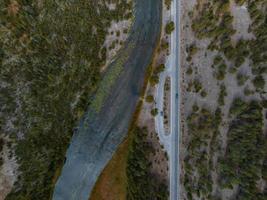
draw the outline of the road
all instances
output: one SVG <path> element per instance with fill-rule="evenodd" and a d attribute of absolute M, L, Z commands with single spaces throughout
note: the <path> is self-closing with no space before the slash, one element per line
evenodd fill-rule
<path fill-rule="evenodd" d="M 179 42 L 180 34 L 180 0 L 173 0 L 171 8 L 171 15 L 170 20 L 175 23 L 175 29 L 171 35 L 170 40 L 171 48 L 170 55 L 167 60 L 166 65 L 166 70 L 161 74 L 160 78 L 160 82 L 158 86 L 157 85 L 156 100 L 157 107 L 161 113 L 163 109 L 164 93 L 164 83 L 167 76 L 170 76 L 171 80 L 171 99 L 170 128 L 170 134 L 169 136 L 165 133 L 163 121 L 163 117 L 160 115 L 156 116 L 155 120 L 156 122 L 156 130 L 159 135 L 160 140 L 163 145 L 167 151 L 170 158 L 170 200 L 178 200 L 180 191 L 179 190 L 179 182 L 180 178 L 179 165 L 179 140 L 180 136 L 179 109 L 180 104 L 179 100 L 180 88 L 179 79 L 180 57 L 180 40 Z"/>

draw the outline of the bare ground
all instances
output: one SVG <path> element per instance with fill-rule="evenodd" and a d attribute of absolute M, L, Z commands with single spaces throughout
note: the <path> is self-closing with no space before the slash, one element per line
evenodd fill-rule
<path fill-rule="evenodd" d="M 3 165 L 1 166 L 0 167 L 0 200 L 4 200 L 6 196 L 11 190 L 17 178 L 17 170 L 18 166 L 16 162 L 16 160 L 13 153 L 8 146 L 8 138 L 4 138 L 5 144 L 4 142 L 2 153 L 1 151 L 0 157 L 3 161 Z"/>

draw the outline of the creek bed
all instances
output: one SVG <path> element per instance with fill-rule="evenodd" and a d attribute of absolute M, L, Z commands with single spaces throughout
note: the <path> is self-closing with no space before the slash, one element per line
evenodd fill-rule
<path fill-rule="evenodd" d="M 135 0 L 135 17 L 133 27 L 122 51 L 118 53 L 117 59 L 109 66 L 97 91 L 85 115 L 80 121 L 78 129 L 72 139 L 66 154 L 66 161 L 64 165 L 60 176 L 56 184 L 53 196 L 53 200 L 88 200 L 91 192 L 96 182 L 98 177 L 116 150 L 118 146 L 123 140 L 127 133 L 131 119 L 136 107 L 142 87 L 146 68 L 149 64 L 160 33 L 161 12 L 162 0 Z"/>

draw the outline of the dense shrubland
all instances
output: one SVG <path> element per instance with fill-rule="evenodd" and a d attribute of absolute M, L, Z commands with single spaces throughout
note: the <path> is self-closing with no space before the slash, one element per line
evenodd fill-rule
<path fill-rule="evenodd" d="M 187 142 L 187 153 L 184 160 L 185 173 L 184 180 L 184 186 L 186 190 L 188 199 L 195 199 L 196 196 L 201 197 L 205 199 L 212 199 L 211 193 L 212 191 L 212 179 L 213 159 L 213 154 L 217 147 L 216 141 L 218 134 L 218 127 L 221 121 L 220 110 L 218 109 L 215 114 L 211 113 L 206 109 L 200 109 L 195 104 L 194 112 L 189 116 L 187 120 L 190 134 L 189 139 Z"/>
<path fill-rule="evenodd" d="M 15 151 L 19 167 L 19 177 L 13 190 L 7 199 L 45 199 L 49 199 L 52 191 L 56 172 L 63 163 L 66 149 L 70 140 L 73 128 L 89 104 L 89 98 L 96 88 L 100 80 L 100 67 L 105 64 L 106 54 L 107 49 L 103 46 L 108 28 L 113 20 L 117 21 L 130 18 L 132 3 L 125 0 L 115 1 L 56 1 L 52 0 L 40 1 L 18 1 L 0 0 L 0 104 L 4 105 L 0 109 L 1 132 L 10 136 L 15 144 L 17 143 Z M 107 3 L 113 3 L 117 6 L 111 11 Z"/>
<path fill-rule="evenodd" d="M 127 175 L 127 199 L 130 200 L 168 200 L 168 190 L 166 184 L 159 181 L 156 177 L 151 174 L 151 164 L 148 157 L 153 154 L 155 150 L 151 144 L 147 142 L 146 138 L 148 134 L 147 128 L 134 127 L 132 131 L 133 137 L 132 141 L 130 145 L 128 156 L 126 173 Z"/>
<path fill-rule="evenodd" d="M 267 180 L 266 175 L 267 139 L 263 132 L 263 122 L 262 107 L 259 102 L 254 101 L 247 103 L 238 98 L 232 104 L 230 111 L 231 120 L 227 136 L 227 146 L 224 148 L 220 142 L 221 110 L 218 108 L 214 114 L 205 109 L 195 108 L 193 113 L 188 117 L 189 137 L 187 148 L 187 154 L 184 160 L 185 173 L 184 180 L 184 184 L 187 194 L 187 199 L 196 199 L 197 197 L 205 199 L 212 199 L 221 198 L 220 193 L 214 191 L 217 181 L 221 189 L 229 189 L 238 188 L 234 199 L 246 199 L 250 200 L 257 199 L 266 199 L 267 195 L 266 191 L 259 189 L 258 183 L 262 180 Z M 218 173 L 218 179 L 211 178 L 213 173 Z"/>
<path fill-rule="evenodd" d="M 231 121 L 227 136 L 227 144 L 226 151 L 220 159 L 219 166 L 220 176 L 219 181 L 222 187 L 231 189 L 235 186 L 238 186 L 238 190 L 236 195 L 236 199 L 246 199 L 251 200 L 255 199 L 262 200 L 267 198 L 267 193 L 258 189 L 258 182 L 262 179 L 267 180 L 265 175 L 267 170 L 263 161 L 267 156 L 267 150 L 266 146 L 267 144 L 266 135 L 263 134 L 263 121 L 262 108 L 260 104 L 256 102 L 247 103 L 237 98 L 232 105 L 230 111 L 233 116 L 233 120 Z"/>

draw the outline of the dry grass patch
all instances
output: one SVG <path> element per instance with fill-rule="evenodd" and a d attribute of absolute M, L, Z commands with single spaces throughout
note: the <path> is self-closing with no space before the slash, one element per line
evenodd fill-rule
<path fill-rule="evenodd" d="M 132 139 L 128 136 L 126 140 L 121 144 L 111 160 L 105 168 L 99 178 L 93 190 L 90 200 L 126 200 L 127 188 L 126 166 L 127 162 L 127 156 L 129 147 L 130 139 Z"/>

